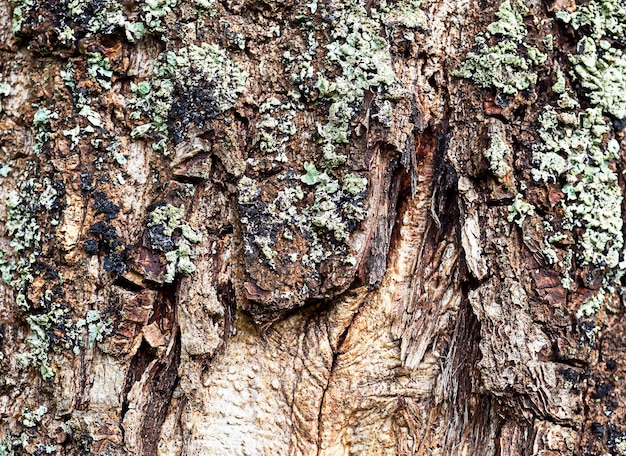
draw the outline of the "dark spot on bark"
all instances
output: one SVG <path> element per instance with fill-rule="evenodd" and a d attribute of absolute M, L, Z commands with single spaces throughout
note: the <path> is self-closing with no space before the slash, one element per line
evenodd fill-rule
<path fill-rule="evenodd" d="M 103 263 L 103 267 L 105 271 L 119 275 L 123 274 L 126 270 L 126 262 L 127 254 L 126 249 L 120 253 L 112 252 L 105 258 Z"/>
<path fill-rule="evenodd" d="M 176 86 L 173 95 L 174 101 L 168 115 L 168 128 L 174 144 L 178 144 L 186 138 L 189 124 L 193 123 L 201 129 L 203 129 L 207 122 L 214 118 L 222 112 L 217 103 L 214 93 L 214 86 L 213 82 L 204 80 L 198 78 L 191 87 Z"/>
<path fill-rule="evenodd" d="M 116 228 L 104 222 L 98 222 L 89 229 L 91 234 L 97 235 L 98 239 L 98 243 L 99 249 L 109 252 L 114 250 L 122 245 L 122 243 L 117 234 Z"/>
<path fill-rule="evenodd" d="M 612 384 L 602 383 L 600 383 L 600 384 L 596 386 L 595 391 L 592 393 L 591 398 L 594 399 L 603 399 L 613 391 L 614 387 Z"/>
<path fill-rule="evenodd" d="M 51 282 L 57 280 L 59 276 L 59 274 L 56 268 L 48 264 L 39 261 L 38 265 L 41 270 L 43 273 L 43 277 L 47 282 Z"/>
<path fill-rule="evenodd" d="M 613 125 L 615 130 L 621 130 L 625 128 L 626 128 L 626 118 L 622 119 L 613 119 Z"/>
<path fill-rule="evenodd" d="M 579 373 L 575 369 L 567 368 L 569 369 L 565 369 L 562 373 L 565 381 L 573 383 L 577 383 L 579 379 Z"/>
<path fill-rule="evenodd" d="M 80 179 L 81 177 L 81 190 L 87 192 L 92 190 L 93 188 L 93 177 L 89 171 L 85 170 L 86 171 L 81 172 Z"/>
<path fill-rule="evenodd" d="M 165 225 L 160 224 L 148 228 L 147 233 L 148 247 L 153 249 L 162 251 L 167 252 L 174 250 L 176 246 L 174 241 L 171 236 L 164 234 Z"/>
<path fill-rule="evenodd" d="M 84 249 L 87 254 L 92 255 L 96 254 L 98 250 L 98 242 L 92 239 L 88 239 L 84 241 Z"/>
<path fill-rule="evenodd" d="M 600 423 L 594 422 L 591 425 L 591 431 L 594 436 L 599 440 L 603 439 L 605 431 L 605 428 Z"/>
<path fill-rule="evenodd" d="M 620 430 L 613 424 L 609 424 L 607 431 L 607 446 L 611 448 L 614 447 L 619 443 L 623 442 L 626 438 L 626 432 Z"/>
<path fill-rule="evenodd" d="M 105 214 L 105 219 L 108 221 L 112 220 L 119 212 L 119 206 L 112 203 L 107 199 L 106 195 L 102 192 L 95 192 L 94 195 L 96 199 L 92 206 L 97 214 Z"/>

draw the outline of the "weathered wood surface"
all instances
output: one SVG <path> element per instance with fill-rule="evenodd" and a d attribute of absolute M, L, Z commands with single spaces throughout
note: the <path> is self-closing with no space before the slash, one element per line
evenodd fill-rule
<path fill-rule="evenodd" d="M 134 43 L 132 23 L 149 22 L 145 2 L 1 2 L 0 9 L 0 82 L 10 85 L 10 93 L 0 97 L 0 164 L 12 168 L 0 181 L 1 195 L 19 194 L 19 206 L 0 204 L 0 244 L 9 264 L 36 252 L 21 283 L 0 285 L 0 446 L 7 454 L 266 455 L 626 455 L 622 376 L 625 371 L 623 306 L 617 292 L 590 318 L 577 318 L 577 311 L 607 274 L 573 265 L 574 288 L 563 289 L 561 271 L 549 264 L 541 250 L 547 216 L 560 217 L 560 185 L 531 185 L 524 196 L 540 209 L 516 224 L 507 220 L 514 197 L 530 181 L 537 117 L 551 96 L 552 64 L 576 47 L 571 31 L 554 21 L 554 12 L 576 6 L 532 3 L 524 19 L 536 43 L 552 33 L 555 45 L 539 72 L 539 83 L 524 92 L 504 97 L 454 76 L 477 34 L 493 21 L 497 6 L 473 1 L 426 1 L 409 15 L 410 2 L 391 2 L 387 13 L 376 2 L 324 1 L 308 3 L 263 1 L 179 2 Z M 385 45 L 360 58 L 359 41 L 338 60 L 330 57 L 326 46 L 357 32 L 380 36 Z M 354 50 L 373 82 L 325 90 L 321 80 L 338 82 Z M 505 174 L 494 170 L 483 154 L 494 134 L 512 146 Z M 155 71 L 166 72 L 172 85 L 162 131 L 157 129 Z M 181 59 L 202 43 L 218 45 L 219 51 L 203 49 L 196 63 L 166 69 L 165 53 Z M 9 224 L 20 217 L 41 239 L 25 241 Z M 342 129 L 347 114 L 348 143 L 326 137 L 325 125 Z M 142 81 L 152 81 L 146 105 L 131 104 Z M 97 26 L 89 18 L 118 9 L 125 20 L 100 18 Z M 560 255 L 583 236 L 581 230 L 558 246 Z M 21 6 L 23 18 L 13 37 L 11 16 Z M 610 166 L 620 172 L 623 163 L 616 159 Z M 610 135 L 623 139 L 618 124 Z M 15 251 L 15 237 L 26 246 Z"/>

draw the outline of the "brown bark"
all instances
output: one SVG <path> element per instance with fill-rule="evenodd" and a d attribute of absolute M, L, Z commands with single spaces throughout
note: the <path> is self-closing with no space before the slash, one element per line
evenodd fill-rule
<path fill-rule="evenodd" d="M 104 5 L 72 18 L 66 2 L 10 4 L 0 0 L 0 81 L 11 85 L 11 94 L 0 98 L 0 164 L 13 168 L 0 182 L 1 195 L 21 194 L 20 218 L 35 222 L 41 240 L 14 252 L 11 204 L 0 204 L 0 245 L 9 264 L 35 252 L 28 279 L 16 286 L 0 282 L 0 452 L 8 454 L 264 455 L 619 455 L 624 434 L 622 389 L 624 338 L 623 307 L 616 293 L 594 318 L 577 320 L 576 311 L 595 288 L 580 279 L 573 291 L 564 290 L 559 273 L 538 252 L 540 215 L 529 215 L 520 226 L 506 220 L 520 181 L 530 181 L 531 144 L 538 140 L 533 129 L 549 82 L 503 101 L 493 93 L 452 75 L 496 10 L 476 1 L 423 1 L 426 23 L 412 27 L 373 15 L 378 2 L 320 2 L 317 9 L 296 3 L 252 0 L 215 2 L 216 16 L 199 10 L 195 2 L 182 1 L 160 21 L 163 26 L 132 44 L 119 24 L 90 34 L 88 22 Z M 368 13 L 388 43 L 393 70 L 404 91 L 395 97 L 372 85 L 351 106 L 349 145 L 334 145 L 348 160 L 327 172 L 339 182 L 351 174 L 367 178 L 362 218 L 349 221 L 345 238 L 321 222 L 298 228 L 295 218 L 279 218 L 271 209 L 286 188 L 302 187 L 303 195 L 292 200 L 298 216 L 315 213 L 316 187 L 301 180 L 308 162 L 321 169 L 322 127 L 333 99 L 322 95 L 314 75 L 299 82 L 283 53 L 306 54 L 312 35 L 324 51 L 345 4 Z M 217 44 L 248 76 L 243 90 L 231 107 L 216 109 L 217 88 L 196 77 L 195 86 L 175 85 L 167 128 L 169 156 L 152 148 L 153 136 L 130 138 L 133 129 L 153 119 L 132 118 L 132 85 L 151 79 L 164 54 L 202 43 Z M 556 45 L 539 71 L 539 81 L 549 81 L 551 64 L 572 41 L 539 1 L 526 18 L 537 41 L 552 32 Z M 272 95 L 281 101 L 275 117 L 285 122 L 293 105 L 293 133 L 272 133 L 277 144 L 285 138 L 285 159 L 277 159 L 263 149 L 263 104 Z M 502 133 L 513 146 L 512 173 L 497 180 L 482 153 L 492 132 Z M 195 271 L 188 274 L 178 266 L 173 281 L 168 281 L 167 241 L 191 246 Z M 558 215 L 558 187 L 539 186 L 528 192 L 545 213 Z M 169 236 L 153 217 L 156 209 L 184 208 L 183 217 Z M 336 78 L 342 70 L 320 52 L 311 57 L 311 66 Z M 93 53 L 108 58 L 113 74 L 93 73 Z M 125 18 L 144 18 L 140 3 L 128 2 L 122 8 Z M 25 18 L 13 37 L 11 17 L 17 5 L 23 5 Z M 344 189 L 337 212 L 361 202 Z M 52 112 L 42 129 L 32 120 L 43 107 Z M 258 183 L 249 200 L 244 199 L 243 177 Z M 381 103 L 387 100 L 393 109 L 389 121 L 383 123 Z M 321 261 L 306 261 L 317 244 L 326 255 Z M 180 234 L 188 227 L 203 235 L 196 243 Z M 18 355 L 37 351 L 45 345 L 25 366 Z M 66 24 L 75 36 L 64 41 L 59 34 Z M 83 106 L 99 114 L 99 120 L 91 121 Z M 288 97 L 293 90 L 301 92 L 299 102 Z M 18 294 L 24 293 L 26 305 L 18 306 Z M 46 206 L 45 191 L 55 194 Z M 583 266 L 573 272 L 583 278 Z"/>

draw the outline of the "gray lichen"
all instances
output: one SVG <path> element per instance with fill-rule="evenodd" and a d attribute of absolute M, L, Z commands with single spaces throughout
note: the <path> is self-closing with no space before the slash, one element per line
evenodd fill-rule
<path fill-rule="evenodd" d="M 247 74 L 237 63 L 229 59 L 225 51 L 217 46 L 204 43 L 200 46 L 192 45 L 174 52 L 168 52 L 156 63 L 152 78 L 131 86 L 134 96 L 129 105 L 134 109 L 131 118 L 137 120 L 145 116 L 150 122 L 136 126 L 131 133 L 132 138 L 151 138 L 153 148 L 167 155 L 170 151 L 169 138 L 173 137 L 175 143 L 183 141 L 186 137 L 188 125 L 193 123 L 202 128 L 204 124 L 223 112 L 235 107 L 239 95 L 243 92 Z"/>
<path fill-rule="evenodd" d="M 506 142 L 496 133 L 490 135 L 490 146 L 482 153 L 489 162 L 491 171 L 493 172 L 495 176 L 501 179 L 511 173 L 512 169 L 509 163 L 512 159 L 512 151 Z"/>
<path fill-rule="evenodd" d="M 111 34 L 120 28 L 124 29 L 127 40 L 133 44 L 145 35 L 146 29 L 142 22 L 131 20 L 125 16 L 123 4 L 115 0 L 72 0 L 58 4 L 56 9 L 40 9 L 43 4 L 32 0 L 16 0 L 14 6 L 12 20 L 12 33 L 17 36 L 21 33 L 24 22 L 28 19 L 30 24 L 43 25 L 46 21 L 46 15 L 54 15 L 54 21 L 57 25 L 55 30 L 60 42 L 65 45 L 70 45 L 76 42 L 76 35 L 73 27 L 79 26 L 86 33 L 86 37 L 89 38 L 97 34 Z"/>
<path fill-rule="evenodd" d="M 168 204 L 156 207 L 149 214 L 147 223 L 150 246 L 155 249 L 165 252 L 165 257 L 167 261 L 165 282 L 170 283 L 174 281 L 176 273 L 182 273 L 186 275 L 192 274 L 196 268 L 192 260 L 196 258 L 190 243 L 196 244 L 202 241 L 202 235 L 191 227 L 184 219 L 185 212 L 183 207 L 176 207 Z M 180 232 L 177 236 L 176 231 Z"/>
<path fill-rule="evenodd" d="M 494 88 L 504 94 L 511 95 L 531 87 L 537 82 L 537 75 L 533 68 L 541 64 L 546 60 L 547 56 L 536 47 L 524 43 L 527 33 L 523 17 L 528 14 L 529 10 L 520 0 L 507 0 L 501 4 L 496 14 L 497 20 L 488 26 L 488 33 L 477 35 L 475 39 L 476 50 L 468 53 L 464 62 L 460 68 L 453 73 L 455 76 L 470 79 L 482 88 Z M 499 40 L 491 47 L 488 43 L 491 38 Z"/>

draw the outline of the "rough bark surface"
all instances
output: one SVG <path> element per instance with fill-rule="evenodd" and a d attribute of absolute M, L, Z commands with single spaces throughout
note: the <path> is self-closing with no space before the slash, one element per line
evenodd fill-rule
<path fill-rule="evenodd" d="M 475 84 L 454 74 L 476 44 L 473 38 L 495 20 L 498 5 L 470 0 L 387 1 L 321 0 L 303 4 L 292 1 L 250 0 L 132 2 L 0 0 L 0 235 L 3 280 L 0 284 L 0 454 L 119 455 L 626 455 L 626 431 L 624 394 L 626 333 L 617 267 L 594 268 L 577 257 L 585 226 L 573 229 L 553 247 L 561 260 L 570 251 L 569 285 L 545 252 L 546 222 L 563 217 L 564 179 L 537 181 L 530 175 L 542 108 L 552 100 L 555 71 L 575 50 L 579 31 L 556 19 L 556 12 L 581 8 L 572 2 L 527 2 L 523 18 L 528 39 L 547 55 L 537 67 L 537 82 L 512 93 Z M 614 112 L 609 135 L 620 143 L 619 157 L 606 165 L 621 176 L 623 152 L 620 116 Z M 589 315 L 578 310 L 607 283 L 614 276 L 600 310 Z M 496 136 L 509 148 L 498 169 L 485 153 Z M 537 209 L 511 218 L 519 193 Z M 590 104 L 577 80 L 570 79 L 585 108 Z M 623 49 L 623 35 L 610 42 Z"/>

